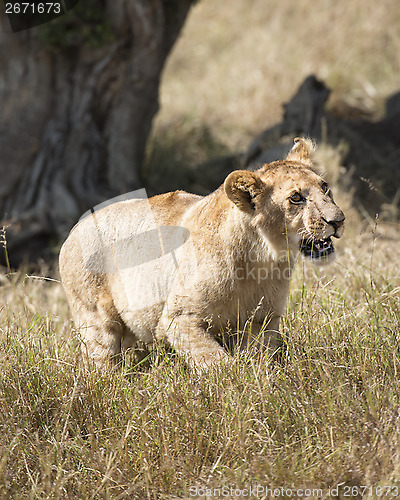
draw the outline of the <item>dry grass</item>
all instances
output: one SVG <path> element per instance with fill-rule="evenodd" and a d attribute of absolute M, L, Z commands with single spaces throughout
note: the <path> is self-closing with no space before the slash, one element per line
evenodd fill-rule
<path fill-rule="evenodd" d="M 2 274 L 0 285 L 0 358 L 2 366 L 0 385 L 0 498 L 31 499 L 192 498 L 193 487 L 323 488 L 326 497 L 329 488 L 341 483 L 341 495 L 345 486 L 400 487 L 400 357 L 398 348 L 400 332 L 399 225 L 360 220 L 348 195 L 338 198 L 349 219 L 345 235 L 338 245 L 338 261 L 328 268 L 313 268 L 301 261 L 297 267 L 283 329 L 288 351 L 281 365 L 254 364 L 250 359 L 234 359 L 231 368 L 197 377 L 159 348 L 152 356 L 149 368 L 128 358 L 124 374 L 86 373 L 81 367 L 77 335 L 72 327 L 65 299 L 59 283 L 27 277 L 23 270 L 14 275 Z M 194 159 L 193 164 L 217 152 L 238 151 L 254 133 L 279 119 L 282 102 L 288 99 L 305 75 L 314 72 L 334 88 L 334 98 L 360 102 L 367 108 L 379 109 L 385 95 L 397 89 L 400 60 L 399 41 L 400 7 L 397 0 L 376 3 L 371 0 L 279 1 L 232 1 L 228 4 L 202 0 L 195 8 L 166 70 L 162 91 L 162 109 L 154 129 L 153 146 L 168 128 L 164 150 L 169 161 Z M 337 166 L 327 172 L 337 182 Z M 366 491 L 376 498 L 380 490 Z M 383 490 L 391 498 L 395 490 Z"/>

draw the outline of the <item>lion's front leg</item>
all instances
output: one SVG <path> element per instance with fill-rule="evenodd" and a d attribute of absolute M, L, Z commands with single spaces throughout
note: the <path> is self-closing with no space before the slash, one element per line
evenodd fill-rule
<path fill-rule="evenodd" d="M 219 362 L 229 362 L 231 358 L 229 355 L 213 337 L 203 328 L 202 323 L 194 314 L 182 314 L 176 315 L 171 319 L 166 315 L 161 318 L 157 330 L 157 337 L 166 339 L 174 350 L 186 360 L 191 367 L 199 369 L 206 369 Z"/>
<path fill-rule="evenodd" d="M 279 328 L 280 320 L 280 316 L 273 316 L 269 321 L 259 322 L 253 321 L 249 327 L 243 333 L 239 346 L 241 351 L 248 350 L 255 354 L 261 354 L 266 352 L 275 357 L 277 353 L 282 345 L 282 339 Z"/>

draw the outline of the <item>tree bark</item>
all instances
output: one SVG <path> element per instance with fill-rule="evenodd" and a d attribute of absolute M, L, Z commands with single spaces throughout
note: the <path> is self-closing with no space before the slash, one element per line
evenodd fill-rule
<path fill-rule="evenodd" d="M 97 48 L 75 45 L 63 50 L 53 50 L 35 35 L 36 28 L 12 34 L 5 15 L 0 15 L 0 210 L 3 226 L 7 226 L 7 249 L 12 262 L 18 265 L 23 258 L 36 258 L 48 248 L 50 241 L 55 241 L 63 237 L 84 211 L 107 198 L 142 187 L 139 173 L 152 120 L 158 109 L 158 92 L 162 68 L 183 24 L 193 0 L 107 0 L 102 2 L 104 18 L 110 23 L 113 40 Z"/>

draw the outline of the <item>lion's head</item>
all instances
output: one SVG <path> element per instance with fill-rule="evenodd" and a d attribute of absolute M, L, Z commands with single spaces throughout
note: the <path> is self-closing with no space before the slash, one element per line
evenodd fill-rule
<path fill-rule="evenodd" d="M 314 150 L 312 142 L 306 139 L 295 139 L 295 144 L 284 161 L 277 161 L 266 165 L 254 172 L 246 171 L 235 171 L 228 176 L 224 184 L 225 191 L 229 199 L 243 212 L 252 217 L 252 225 L 265 234 L 275 250 L 282 252 L 299 250 L 314 261 L 326 263 L 332 260 L 334 253 L 332 237 L 339 238 L 343 235 L 345 215 L 335 203 L 328 185 L 323 178 L 314 171 L 310 155 Z"/>

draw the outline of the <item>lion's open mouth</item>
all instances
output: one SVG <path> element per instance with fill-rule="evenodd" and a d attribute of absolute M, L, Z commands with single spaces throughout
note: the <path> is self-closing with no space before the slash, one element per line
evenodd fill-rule
<path fill-rule="evenodd" d="M 322 259 L 333 253 L 334 249 L 332 241 L 330 237 L 329 238 L 320 240 L 307 240 L 303 239 L 300 243 L 300 249 L 303 254 L 308 257 L 312 259 Z"/>

